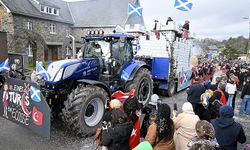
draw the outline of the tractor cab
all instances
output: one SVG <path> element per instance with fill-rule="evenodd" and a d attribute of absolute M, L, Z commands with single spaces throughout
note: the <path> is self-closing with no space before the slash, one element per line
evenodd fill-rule
<path fill-rule="evenodd" d="M 134 39 L 134 37 L 130 35 L 118 33 L 113 33 L 115 34 L 110 34 L 98 36 L 89 36 L 83 37 L 83 38 L 85 42 L 84 46 L 82 50 L 82 57 L 85 59 L 91 58 L 95 58 L 99 64 L 99 80 L 104 82 L 109 85 L 113 82 L 119 81 L 120 79 L 122 69 L 133 59 L 133 53 L 132 42 Z"/>

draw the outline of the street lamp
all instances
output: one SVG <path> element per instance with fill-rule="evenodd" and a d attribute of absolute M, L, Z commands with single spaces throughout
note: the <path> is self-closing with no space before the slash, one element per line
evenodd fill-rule
<path fill-rule="evenodd" d="M 248 20 L 249 22 L 249 31 L 248 44 L 249 42 L 248 47 L 250 47 L 250 17 L 243 17 L 242 19 Z M 247 52 L 247 58 L 248 60 L 248 55 L 250 52 L 250 48 Z"/>

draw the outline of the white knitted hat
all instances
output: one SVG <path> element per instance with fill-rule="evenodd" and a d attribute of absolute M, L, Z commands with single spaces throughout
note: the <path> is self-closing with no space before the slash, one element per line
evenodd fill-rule
<path fill-rule="evenodd" d="M 153 94 L 151 97 L 151 99 L 149 103 L 149 104 L 154 105 L 156 106 L 158 102 L 159 98 L 160 97 L 156 94 Z"/>

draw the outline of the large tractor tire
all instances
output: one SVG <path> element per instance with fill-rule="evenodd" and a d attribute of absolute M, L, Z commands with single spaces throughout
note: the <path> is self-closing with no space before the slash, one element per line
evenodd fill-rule
<path fill-rule="evenodd" d="M 145 68 L 142 68 L 138 70 L 133 80 L 127 82 L 126 86 L 126 90 L 127 92 L 133 89 L 135 89 L 137 94 L 139 103 L 142 103 L 144 107 L 150 100 L 150 98 L 153 92 L 153 82 L 150 71 L 149 70 Z"/>
<path fill-rule="evenodd" d="M 76 89 L 72 90 L 72 91 L 68 96 L 67 100 L 64 102 L 64 106 L 65 106 L 62 110 L 63 115 L 63 119 L 66 124 L 69 128 L 71 130 L 75 132 L 75 134 L 81 137 L 85 137 L 92 136 L 95 132 L 98 126 L 99 127 L 100 127 L 105 108 L 105 104 L 108 98 L 108 96 L 106 92 L 102 88 L 95 86 L 85 86 L 81 84 L 79 85 L 78 85 Z"/>

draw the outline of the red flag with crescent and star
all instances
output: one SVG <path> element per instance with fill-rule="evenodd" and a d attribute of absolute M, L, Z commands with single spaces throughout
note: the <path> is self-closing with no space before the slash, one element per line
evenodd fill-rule
<path fill-rule="evenodd" d="M 130 145 L 130 149 L 132 149 L 136 147 L 140 142 L 140 118 L 139 116 L 133 127 L 133 130 L 131 134 L 130 141 L 129 139 Z"/>
<path fill-rule="evenodd" d="M 36 107 L 33 107 L 32 115 L 32 119 L 37 126 L 41 126 L 43 123 L 43 113 L 39 111 L 38 110 Z"/>

